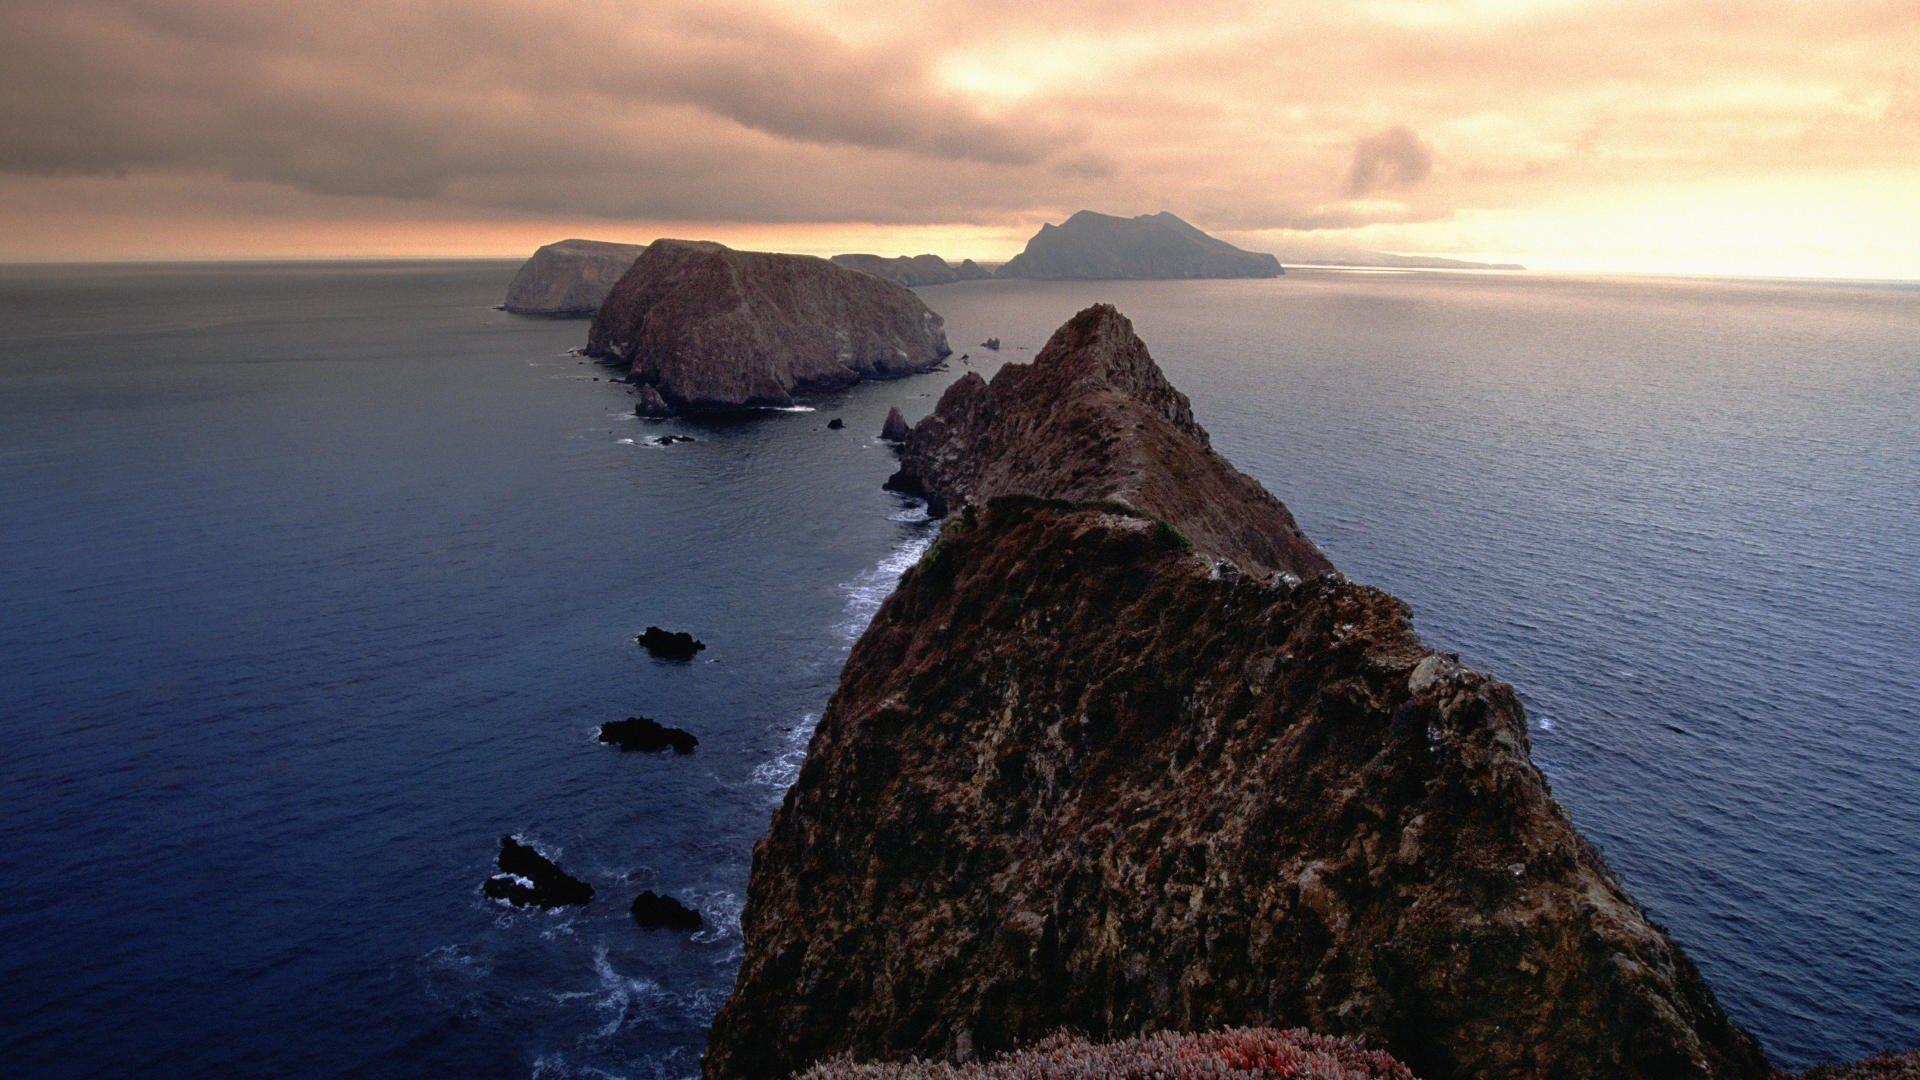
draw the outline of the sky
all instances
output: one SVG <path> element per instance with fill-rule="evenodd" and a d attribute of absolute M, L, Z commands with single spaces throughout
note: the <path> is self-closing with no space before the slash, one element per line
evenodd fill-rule
<path fill-rule="evenodd" d="M 1287 252 L 1330 245 L 1516 262 L 1547 270 L 1920 278 L 1920 0 L 970 0 L 359 0 L 349 5 L 220 0 L 9 0 L 0 7 L 0 260 L 520 255 L 567 235 L 639 242 L 671 235 L 822 254 L 849 251 L 1007 259 L 1039 225 L 1085 208 L 1130 215 L 1166 209 L 1249 248 Z"/>

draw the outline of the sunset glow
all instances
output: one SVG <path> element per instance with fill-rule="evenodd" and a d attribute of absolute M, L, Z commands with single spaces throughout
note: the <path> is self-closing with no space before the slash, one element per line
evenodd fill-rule
<path fill-rule="evenodd" d="M 1278 248 L 1299 241 L 1526 263 L 1538 269 L 1920 278 L 1920 10 L 1912 1 L 1496 0 L 1158 4 L 1119 0 L 896 4 L 865 0 L 769 2 L 370 3 L 353 15 L 217 0 L 25 0 L 0 13 L 0 258 L 21 260 L 364 256 L 517 256 L 565 234 L 637 241 L 682 234 L 817 253 L 853 250 L 1006 259 L 1036 226 L 1085 206 L 1123 214 L 1169 209 L 1240 244 Z"/>

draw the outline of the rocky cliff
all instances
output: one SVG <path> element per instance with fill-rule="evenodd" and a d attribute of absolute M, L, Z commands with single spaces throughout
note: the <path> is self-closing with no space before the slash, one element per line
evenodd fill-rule
<path fill-rule="evenodd" d="M 863 378 L 892 378 L 929 370 L 950 353 L 940 319 L 905 287 L 808 256 L 736 251 L 714 243 L 662 239 L 652 244 L 619 281 L 591 323 L 587 354 L 629 366 L 629 378 L 671 411 L 722 411 L 791 404 L 796 392 L 841 388 Z"/>
<path fill-rule="evenodd" d="M 593 315 L 624 273 L 644 250 L 644 246 L 577 239 L 570 239 L 543 246 L 520 268 L 510 284 L 503 307 L 513 313 L 559 317 L 585 317 Z"/>
<path fill-rule="evenodd" d="M 1064 326 L 1032 364 L 957 383 L 908 439 L 902 473 L 952 510 L 938 542 L 904 578 L 852 652 L 801 772 L 756 851 L 744 923 L 745 963 L 711 1034 L 709 1077 L 783 1075 L 827 1057 L 983 1059 L 1069 1029 L 1103 1041 L 1154 1031 L 1266 1025 L 1363 1038 L 1426 1077 L 1763 1077 L 1755 1043 L 1728 1021 L 1682 951 L 1650 921 L 1574 829 L 1530 759 L 1526 719 L 1512 689 L 1425 647 L 1394 597 L 1338 578 L 1277 502 L 1211 452 L 1204 431 L 1117 311 L 1096 306 Z"/>
<path fill-rule="evenodd" d="M 1059 225 L 1045 224 L 1029 241 L 1024 250 L 998 270 L 998 277 L 1055 280 L 1256 278 L 1277 277 L 1285 272 L 1274 255 L 1246 251 L 1211 236 L 1169 212 L 1125 218 L 1081 210 Z"/>
<path fill-rule="evenodd" d="M 987 278 L 991 276 L 971 260 L 965 260 L 957 267 L 936 255 L 901 256 L 891 258 L 870 254 L 842 254 L 831 257 L 832 263 L 911 287 L 942 284 Z"/>

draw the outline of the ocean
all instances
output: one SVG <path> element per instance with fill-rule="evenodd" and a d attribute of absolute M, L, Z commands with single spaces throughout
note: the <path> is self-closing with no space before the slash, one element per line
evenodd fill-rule
<path fill-rule="evenodd" d="M 958 352 L 948 372 L 868 385 L 746 420 L 641 422 L 606 371 L 573 355 L 587 325 L 497 312 L 513 263 L 442 263 L 0 267 L 0 880 L 0 1059 L 23 1074 L 689 1076 L 739 959 L 738 915 L 754 842 L 793 775 L 851 641 L 936 528 L 914 504 L 879 489 L 893 458 L 873 437 L 890 405 L 917 420 L 959 374 L 1029 357 L 1079 307 L 1110 300 L 1128 314 L 1225 455 L 1281 496 L 1343 571 L 1407 599 L 1428 641 L 1514 683 L 1531 710 L 1535 756 L 1579 826 L 1701 966 L 1727 1008 L 1785 1065 L 1920 1045 L 1920 295 L 1912 286 L 1301 270 L 1272 281 L 1057 284 L 989 281 L 923 288 Z M 503 833 L 529 838 L 598 891 L 584 910 L 516 911 L 480 896 Z M 599 722 L 644 714 L 698 735 L 692 756 L 622 754 L 593 740 Z M 625 905 L 642 888 L 697 904 L 709 926 L 695 935 L 637 929 Z M 651 660 L 632 640 L 648 624 L 692 632 L 709 645 L 692 664 Z"/>

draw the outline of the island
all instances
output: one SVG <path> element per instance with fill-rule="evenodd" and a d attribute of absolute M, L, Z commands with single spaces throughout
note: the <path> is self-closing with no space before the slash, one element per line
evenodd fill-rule
<path fill-rule="evenodd" d="M 588 318 L 596 312 L 612 288 L 643 251 L 645 246 L 580 239 L 568 239 L 540 247 L 522 266 L 509 285 L 503 309 L 514 314 L 562 318 Z"/>
<path fill-rule="evenodd" d="M 1082 209 L 1060 225 L 1044 224 L 1022 251 L 998 270 L 997 277 L 1051 280 L 1129 280 L 1275 277 L 1285 273 L 1278 259 L 1270 254 L 1246 251 L 1207 234 L 1168 211 L 1128 219 Z"/>
<path fill-rule="evenodd" d="M 833 263 L 912 287 L 985 279 L 993 276 L 970 259 L 964 260 L 956 267 L 937 255 L 927 254 L 889 258 L 871 254 L 840 254 L 831 257 Z"/>
<path fill-rule="evenodd" d="M 815 257 L 735 250 L 716 243 L 668 239 L 653 242 L 616 284 L 591 323 L 586 354 L 625 369 L 645 415 L 735 412 L 749 409 L 793 406 L 796 393 L 841 389 L 863 379 L 893 378 L 933 370 L 950 354 L 941 319 L 907 287 Z"/>
<path fill-rule="evenodd" d="M 710 1034 L 707 1077 L 780 1076 L 829 1060 L 978 1062 L 1071 1032 L 1096 1042 L 1225 1029 L 1301 1029 L 1386 1052 L 1423 1078 L 1768 1076 L 1757 1043 L 1729 1019 L 1681 947 L 1650 920 L 1556 802 L 1531 756 L 1526 714 L 1512 687 L 1422 643 L 1401 600 L 1342 577 L 1277 499 L 1225 461 L 1126 318 L 1101 304 L 1063 325 L 1032 362 L 958 380 L 907 436 L 894 488 L 922 492 L 947 514 L 938 539 L 882 606 L 850 654 L 797 779 L 756 850 L 743 919 L 744 963 Z"/>

